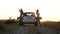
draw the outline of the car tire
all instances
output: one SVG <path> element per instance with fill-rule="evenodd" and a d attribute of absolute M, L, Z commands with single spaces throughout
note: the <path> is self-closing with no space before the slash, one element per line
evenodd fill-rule
<path fill-rule="evenodd" d="M 20 22 L 19 26 L 23 26 L 25 24 L 21 23 Z"/>
<path fill-rule="evenodd" d="M 38 23 L 35 23 L 34 26 L 38 26 Z"/>

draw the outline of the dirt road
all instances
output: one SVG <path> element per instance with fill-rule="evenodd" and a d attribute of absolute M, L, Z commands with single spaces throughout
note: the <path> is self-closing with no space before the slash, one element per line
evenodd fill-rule
<path fill-rule="evenodd" d="M 56 34 L 58 31 L 55 30 L 47 27 L 46 26 L 38 27 L 30 27 L 20 26 L 13 24 L 15 25 L 11 24 L 10 25 L 6 25 L 7 29 L 0 29 L 0 34 Z"/>

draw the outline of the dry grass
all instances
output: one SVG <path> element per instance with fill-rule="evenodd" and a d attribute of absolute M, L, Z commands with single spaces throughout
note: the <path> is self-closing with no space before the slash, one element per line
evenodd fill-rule
<path fill-rule="evenodd" d="M 54 29 L 59 30 L 60 30 L 60 22 L 44 22 L 43 25 Z"/>
<path fill-rule="evenodd" d="M 5 29 L 7 27 L 6 24 L 7 20 L 0 20 L 0 29 Z M 17 22 L 14 22 L 14 26 L 15 24 Z M 13 23 L 12 22 L 12 24 L 13 24 Z"/>

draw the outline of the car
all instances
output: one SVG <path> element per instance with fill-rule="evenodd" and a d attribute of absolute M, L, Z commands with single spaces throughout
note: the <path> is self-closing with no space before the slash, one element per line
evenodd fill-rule
<path fill-rule="evenodd" d="M 38 26 L 38 22 L 39 22 L 36 17 L 34 12 L 24 12 L 22 16 L 22 19 L 20 23 L 18 24 L 23 26 L 25 24 L 34 24 L 34 26 Z"/>

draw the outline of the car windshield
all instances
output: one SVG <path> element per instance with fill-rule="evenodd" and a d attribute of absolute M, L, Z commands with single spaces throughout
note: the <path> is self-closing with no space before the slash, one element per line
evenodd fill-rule
<path fill-rule="evenodd" d="M 24 13 L 24 16 L 35 16 L 35 14 L 33 13 Z"/>

